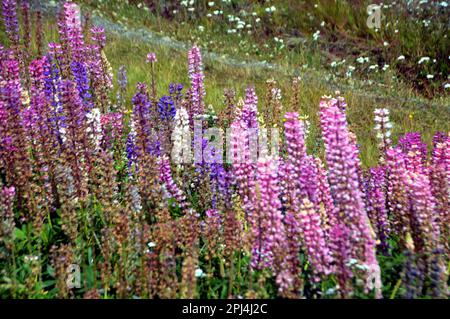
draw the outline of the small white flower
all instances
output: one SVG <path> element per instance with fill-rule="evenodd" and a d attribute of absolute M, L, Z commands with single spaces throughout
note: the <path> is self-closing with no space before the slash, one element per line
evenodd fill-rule
<path fill-rule="evenodd" d="M 313 41 L 317 41 L 319 39 L 320 35 L 320 30 L 317 30 L 313 35 Z"/>
<path fill-rule="evenodd" d="M 400 61 L 405 59 L 405 56 L 404 55 L 400 55 L 397 59 L 397 61 Z"/>
<path fill-rule="evenodd" d="M 204 277 L 205 275 L 202 269 L 201 268 L 197 268 L 195 271 L 195 277 L 199 278 L 200 277 Z"/>
<path fill-rule="evenodd" d="M 384 41 L 383 44 L 384 46 L 388 46 L 390 44 L 386 41 Z"/>
<path fill-rule="evenodd" d="M 433 79 L 434 77 L 435 76 L 431 74 L 427 74 L 426 77 L 428 79 Z"/>
<path fill-rule="evenodd" d="M 320 25 L 321 27 L 325 26 L 325 21 L 322 21 Z"/>
<path fill-rule="evenodd" d="M 445 1 L 442 1 L 439 5 L 442 7 L 447 7 L 448 5 L 449 4 Z"/>
<path fill-rule="evenodd" d="M 199 31 L 202 32 L 203 32 L 205 28 L 203 27 L 205 26 L 200 26 L 202 25 L 198 26 Z"/>
<path fill-rule="evenodd" d="M 214 6 L 215 3 L 211 1 L 212 2 L 208 2 L 208 4 L 210 7 Z"/>
<path fill-rule="evenodd" d="M 154 242 L 150 242 L 147 244 L 149 248 L 152 248 L 156 246 L 156 243 Z"/>
<path fill-rule="evenodd" d="M 366 62 L 369 62 L 369 57 L 359 57 L 355 60 L 359 63 L 362 64 Z"/>
<path fill-rule="evenodd" d="M 430 58 L 426 56 L 426 57 L 419 58 L 421 59 L 418 61 L 418 63 L 419 65 L 425 62 L 431 61 L 430 60 Z"/>
<path fill-rule="evenodd" d="M 445 85 L 444 83 L 444 87 L 443 85 L 444 89 L 450 89 L 450 83 L 446 83 Z"/>
<path fill-rule="evenodd" d="M 372 65 L 370 65 L 369 68 L 369 70 L 374 70 L 378 68 L 378 65 L 376 64 Z"/>
<path fill-rule="evenodd" d="M 387 64 L 385 64 L 382 69 L 384 71 L 386 71 L 389 67 L 389 65 Z"/>

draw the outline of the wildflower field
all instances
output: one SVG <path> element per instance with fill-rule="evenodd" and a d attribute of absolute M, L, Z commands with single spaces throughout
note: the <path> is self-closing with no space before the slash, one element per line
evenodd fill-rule
<path fill-rule="evenodd" d="M 373 30 L 367 24 L 366 1 L 193 1 L 87 1 L 51 1 L 1 0 L 0 53 L 0 298 L 163 298 L 298 298 L 302 299 L 365 298 L 447 299 L 449 295 L 450 247 L 450 46 L 448 24 L 449 10 L 445 1 L 401 1 L 385 4 L 381 28 Z"/>

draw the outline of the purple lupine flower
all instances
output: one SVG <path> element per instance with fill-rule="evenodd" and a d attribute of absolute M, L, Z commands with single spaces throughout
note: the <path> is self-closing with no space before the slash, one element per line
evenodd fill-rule
<path fill-rule="evenodd" d="M 174 103 L 171 97 L 166 95 L 165 94 L 158 102 L 158 110 L 161 120 L 166 121 L 170 121 L 175 117 L 176 113 L 176 111 Z"/>
<path fill-rule="evenodd" d="M 249 217 L 249 221 L 252 228 L 252 255 L 251 262 L 252 268 L 257 269 L 268 268 L 279 272 L 281 264 L 284 260 L 283 256 L 285 255 L 286 249 L 285 242 L 286 244 L 284 226 L 282 222 L 283 217 L 281 213 L 280 191 L 278 183 L 278 169 L 274 160 L 270 158 L 260 159 L 257 164 L 257 185 L 252 189 L 255 209 Z"/>
<path fill-rule="evenodd" d="M 352 139 L 348 127 L 346 117 L 342 110 L 337 106 L 335 99 L 321 101 L 320 110 L 320 117 L 327 160 L 330 175 L 329 180 L 335 204 L 335 208 L 339 223 L 343 223 L 349 228 L 352 251 L 353 258 L 360 261 L 368 267 L 369 271 L 368 278 L 372 279 L 371 275 L 378 274 L 379 267 L 375 255 L 375 244 L 374 235 L 364 207 L 363 194 L 360 188 L 360 177 L 359 175 L 360 163 L 355 150 L 356 144 Z M 343 258 L 335 252 L 334 258 Z M 379 283 L 379 278 L 376 278 L 376 282 Z M 342 269 L 337 269 L 337 271 L 342 271 Z M 379 292 L 377 288 L 377 296 Z"/>
<path fill-rule="evenodd" d="M 60 93 L 60 84 L 61 80 L 60 71 L 57 65 L 56 59 L 49 54 L 45 56 L 44 65 L 44 83 L 46 99 L 51 106 L 51 113 L 52 115 L 49 120 L 52 128 L 52 133 L 56 138 L 61 146 L 63 142 L 63 138 L 61 132 L 62 129 L 65 128 L 65 119 L 61 102 L 59 97 Z"/>
<path fill-rule="evenodd" d="M 147 63 L 153 63 L 157 62 L 156 54 L 154 52 L 150 52 L 149 54 L 148 52 L 146 59 Z"/>
<path fill-rule="evenodd" d="M 399 148 L 389 148 L 386 153 L 387 189 L 386 193 L 388 210 L 393 222 L 392 227 L 395 233 L 399 235 L 404 247 L 406 243 L 406 235 L 411 232 L 410 225 L 408 207 L 409 205 L 408 200 L 408 196 L 406 192 L 405 183 L 407 172 L 405 161 L 405 156 Z"/>
<path fill-rule="evenodd" d="M 344 224 L 337 224 L 332 227 L 330 234 L 330 249 L 340 258 L 334 258 L 334 266 L 337 279 L 339 286 L 339 291 L 343 299 L 349 298 L 353 290 L 349 283 L 351 278 L 354 276 L 351 270 L 348 266 L 352 258 L 351 237 L 350 231 L 348 227 Z"/>
<path fill-rule="evenodd" d="M 81 62 L 84 61 L 85 46 L 84 41 L 81 22 L 81 15 L 79 7 L 76 3 L 70 2 L 66 2 L 63 7 L 63 11 L 65 28 L 64 30 L 71 56 L 73 61 Z"/>
<path fill-rule="evenodd" d="M 318 186 L 317 191 L 319 198 L 319 210 L 323 212 L 323 229 L 325 230 L 327 237 L 329 237 L 329 233 L 332 227 L 337 224 L 337 215 L 336 217 L 335 212 L 334 202 L 331 193 L 327 172 L 322 162 L 319 158 L 315 158 L 317 170 Z"/>
<path fill-rule="evenodd" d="M 366 196 L 367 206 L 367 213 L 379 241 L 378 245 L 382 251 L 386 253 L 389 247 L 387 239 L 388 239 L 390 231 L 389 222 L 387 213 L 385 192 L 386 186 L 386 178 L 385 180 L 386 173 L 384 167 L 378 167 L 370 169 L 370 175 L 368 181 Z"/>
<path fill-rule="evenodd" d="M 427 148 L 426 144 L 422 141 L 420 133 L 416 132 L 410 132 L 401 137 L 398 142 L 398 146 L 403 152 L 406 156 L 406 163 L 407 169 L 422 173 L 424 173 L 427 157 Z"/>
<path fill-rule="evenodd" d="M 449 151 L 450 144 L 449 142 L 450 138 L 443 133 L 437 132 L 433 139 L 433 148 L 430 166 L 429 179 L 430 179 L 432 194 L 436 201 L 436 217 L 438 218 L 437 222 L 440 226 L 441 240 L 447 252 L 450 253 L 450 246 L 447 239 L 449 238 L 450 234 L 450 208 L 450 202 L 449 198 L 450 190 L 450 149 Z"/>
<path fill-rule="evenodd" d="M 71 63 L 71 68 L 74 79 L 77 86 L 77 89 L 85 107 L 85 111 L 86 113 L 92 110 L 93 106 L 91 100 L 92 96 L 90 90 L 89 81 L 87 71 L 84 64 L 76 61 Z"/>
<path fill-rule="evenodd" d="M 106 37 L 104 28 L 99 26 L 95 26 L 91 28 L 91 38 L 92 40 L 99 48 L 101 51 L 106 45 Z"/>
<path fill-rule="evenodd" d="M 14 45 L 19 45 L 19 25 L 17 15 L 17 5 L 16 0 L 2 0 L 2 11 L 5 28 L 9 41 Z"/>
<path fill-rule="evenodd" d="M 300 212 L 298 215 L 298 225 L 300 229 L 301 237 L 309 260 L 313 269 L 313 274 L 312 279 L 314 282 L 318 282 L 321 276 L 330 274 L 332 257 L 327 243 L 325 233 L 322 228 L 321 221 L 321 217 L 319 213 L 315 211 L 313 203 L 306 198 L 304 198 L 301 207 Z"/>
<path fill-rule="evenodd" d="M 128 83 L 127 72 L 125 66 L 121 65 L 123 66 L 120 66 L 118 71 L 117 78 L 118 86 L 119 88 L 117 92 L 117 106 L 119 110 L 123 110 L 125 107 L 126 101 L 127 87 Z"/>
<path fill-rule="evenodd" d="M 188 70 L 189 76 L 191 83 L 192 110 L 188 110 L 192 119 L 197 115 L 203 114 L 204 110 L 204 102 L 203 100 L 205 95 L 204 82 L 203 84 L 204 79 L 202 58 L 200 50 L 196 44 L 188 51 Z"/>
<path fill-rule="evenodd" d="M 247 214 L 250 214 L 253 208 L 252 191 L 250 191 L 254 188 L 255 182 L 255 176 L 256 170 L 255 163 L 251 162 L 249 144 L 247 141 L 249 138 L 249 132 L 245 127 L 243 121 L 236 121 L 231 124 L 230 145 L 229 154 L 227 154 L 228 160 L 232 163 L 233 171 L 238 189 L 238 192 L 243 202 L 243 207 Z"/>
<path fill-rule="evenodd" d="M 164 184 L 167 198 L 173 198 L 177 200 L 178 204 L 182 207 L 186 207 L 188 204 L 186 197 L 183 192 L 178 186 L 173 179 L 169 160 L 167 156 L 163 156 L 160 160 L 160 179 Z"/>
<path fill-rule="evenodd" d="M 256 129 L 259 127 L 257 118 L 258 112 L 257 108 L 258 100 L 257 96 L 253 87 L 248 87 L 246 90 L 246 95 L 245 102 L 240 119 L 244 122 L 245 126 L 250 129 Z"/>
<path fill-rule="evenodd" d="M 414 172 L 408 171 L 405 181 L 405 184 L 410 203 L 409 206 L 409 214 L 411 221 L 411 231 L 416 251 L 421 252 L 426 252 L 430 253 L 434 248 L 439 248 L 439 243 L 440 231 L 439 226 L 436 222 L 436 218 L 434 210 L 435 205 L 435 201 L 431 193 L 430 183 L 427 175 Z"/>

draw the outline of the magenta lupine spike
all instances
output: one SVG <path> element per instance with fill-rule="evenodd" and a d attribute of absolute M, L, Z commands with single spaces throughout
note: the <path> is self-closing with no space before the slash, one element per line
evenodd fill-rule
<path fill-rule="evenodd" d="M 411 222 L 412 234 L 416 251 L 421 252 L 430 252 L 434 249 L 439 247 L 439 242 L 438 240 L 440 236 L 438 224 L 437 226 L 434 210 L 435 201 L 431 193 L 429 181 L 428 177 L 426 175 L 408 171 L 405 182 L 408 195 L 410 200 L 409 211 Z"/>
<path fill-rule="evenodd" d="M 250 224 L 252 228 L 252 255 L 251 264 L 254 269 L 260 269 L 267 268 L 279 271 L 282 262 L 284 262 L 285 248 L 285 232 L 282 220 L 280 196 L 280 191 L 278 183 L 278 169 L 274 160 L 270 158 L 260 159 L 257 164 L 257 184 L 252 190 L 255 201 L 255 209 L 249 217 Z"/>
<path fill-rule="evenodd" d="M 102 50 L 106 44 L 106 40 L 104 28 L 100 27 L 93 27 L 91 30 L 91 37 L 93 44 L 88 47 L 89 51 L 89 70 L 92 76 L 92 86 L 95 99 L 98 105 L 101 105 L 101 109 L 104 114 L 107 110 L 109 105 L 108 97 L 108 93 L 112 85 L 112 79 L 110 74 L 108 73 L 107 66 L 102 55 Z"/>
<path fill-rule="evenodd" d="M 450 253 L 450 249 L 448 241 L 450 234 L 450 182 L 449 178 L 450 166 L 450 158 L 449 143 L 450 137 L 448 137 L 444 134 L 438 132 L 433 139 L 434 148 L 433 148 L 430 166 L 430 180 L 432 193 L 436 201 L 436 211 L 441 234 L 441 241 L 447 252 Z"/>
<path fill-rule="evenodd" d="M 148 52 L 146 59 L 147 63 L 153 63 L 157 62 L 157 60 L 156 53 L 152 52 L 150 52 L 149 54 Z"/>
<path fill-rule="evenodd" d="M 336 215 L 340 223 L 344 223 L 350 230 L 352 245 L 352 257 L 366 264 L 369 271 L 373 274 L 379 269 L 375 254 L 375 241 L 373 232 L 365 210 L 363 199 L 363 194 L 360 187 L 359 176 L 360 163 L 355 150 L 356 145 L 351 136 L 348 126 L 345 114 L 336 104 L 336 100 L 331 99 L 327 101 L 321 100 L 320 118 L 323 134 L 323 138 L 325 146 L 325 152 L 330 174 L 329 180 L 335 204 Z M 341 257 L 335 254 L 336 259 Z"/>
<path fill-rule="evenodd" d="M 241 121 L 236 121 L 231 124 L 230 143 L 230 154 L 227 154 L 228 161 L 232 163 L 233 171 L 238 188 L 238 192 L 243 202 L 243 207 L 247 214 L 250 214 L 253 209 L 252 189 L 254 188 L 255 182 L 255 170 L 256 172 L 255 163 L 251 160 L 249 145 L 247 142 L 249 137 L 249 131 L 245 128 L 245 124 Z"/>
<path fill-rule="evenodd" d="M 426 144 L 422 141 L 420 133 L 416 132 L 411 132 L 404 135 L 398 142 L 398 146 L 403 152 L 406 156 L 406 165 L 407 169 L 413 171 L 421 173 L 425 173 L 426 167 L 425 167 L 427 159 L 427 148 Z"/>
<path fill-rule="evenodd" d="M 300 196 L 301 183 L 300 185 L 301 167 L 306 155 L 306 148 L 304 140 L 304 130 L 303 123 L 298 120 L 298 113 L 286 113 L 284 126 L 285 128 L 286 150 L 287 154 L 286 163 L 286 168 L 290 173 L 285 177 L 288 178 L 288 189 L 287 191 L 291 197 L 296 199 Z M 298 207 L 294 208 L 298 210 Z"/>
<path fill-rule="evenodd" d="M 245 124 L 247 128 L 251 129 L 255 129 L 259 127 L 257 118 L 258 114 L 257 103 L 258 105 L 258 100 L 254 87 L 248 87 L 246 90 L 245 103 L 242 110 L 241 119 Z"/>
<path fill-rule="evenodd" d="M 340 258 L 334 258 L 334 268 L 339 286 L 340 297 L 344 299 L 349 298 L 353 290 L 352 286 L 350 284 L 350 280 L 353 276 L 351 269 L 349 269 L 348 265 L 352 259 L 351 236 L 349 228 L 344 224 L 337 224 L 332 227 L 330 234 L 330 250 L 336 255 Z"/>
<path fill-rule="evenodd" d="M 399 148 L 389 148 L 386 153 L 387 186 L 387 192 L 386 192 L 389 215 L 392 216 L 392 227 L 399 236 L 404 246 L 406 242 L 406 236 L 411 231 L 410 227 L 408 207 L 408 196 L 406 192 L 405 183 L 406 175 L 407 173 L 405 161 L 405 156 Z"/>
<path fill-rule="evenodd" d="M 205 94 L 204 83 L 203 84 L 204 79 L 203 66 L 201 53 L 199 48 L 196 44 L 188 51 L 188 69 L 189 77 L 191 82 L 192 96 L 192 110 L 189 110 L 191 117 L 195 117 L 196 115 L 203 114 L 204 110 L 204 98 Z"/>
<path fill-rule="evenodd" d="M 67 37 L 68 48 L 70 49 L 70 53 L 73 61 L 80 62 L 84 62 L 84 54 L 85 48 L 84 39 L 81 22 L 81 15 L 79 7 L 76 3 L 70 2 L 66 2 L 63 7 L 63 10 L 65 27 L 62 32 L 65 32 L 64 36 Z"/>
<path fill-rule="evenodd" d="M 164 183 L 166 192 L 167 199 L 172 198 L 176 199 L 178 203 L 181 207 L 185 207 L 188 203 L 185 196 L 183 192 L 178 186 L 173 179 L 169 160 L 167 156 L 163 156 L 160 160 L 160 180 Z"/>
<path fill-rule="evenodd" d="M 300 175 L 299 179 L 300 183 L 300 192 L 301 202 L 304 199 L 309 199 L 310 202 L 313 203 L 316 208 L 318 207 L 319 201 L 317 190 L 318 188 L 318 180 L 317 176 L 318 172 L 315 163 L 314 157 L 310 155 L 306 155 L 303 160 L 300 169 Z"/>
<path fill-rule="evenodd" d="M 385 178 L 386 174 L 384 167 L 378 167 L 370 169 L 370 174 L 368 181 L 366 198 L 367 206 L 367 213 L 377 237 L 379 246 L 383 252 L 387 252 L 388 246 L 387 240 L 390 232 L 389 223 L 386 206 L 386 198 L 385 196 L 386 182 Z"/>
<path fill-rule="evenodd" d="M 286 144 L 287 156 L 288 156 L 287 160 L 299 168 L 303 160 L 306 155 L 306 148 L 304 138 L 304 127 L 303 123 L 298 119 L 299 117 L 298 113 L 294 112 L 289 112 L 285 114 L 285 121 L 284 125 L 285 129 Z"/>
<path fill-rule="evenodd" d="M 99 50 L 103 50 L 106 45 L 106 40 L 105 31 L 103 27 L 96 26 L 91 28 L 91 38 L 94 43 L 101 49 Z"/>
<path fill-rule="evenodd" d="M 9 41 L 16 47 L 19 43 L 20 38 L 19 31 L 19 25 L 17 15 L 17 4 L 16 0 L 2 0 L 2 11 L 5 28 Z"/>
<path fill-rule="evenodd" d="M 323 227 L 328 237 L 330 231 L 333 226 L 337 224 L 337 218 L 333 200 L 328 179 L 328 175 L 326 170 L 322 162 L 319 158 L 315 158 L 316 165 L 317 169 L 318 187 L 317 191 L 319 200 L 319 209 L 323 211 Z"/>
<path fill-rule="evenodd" d="M 330 274 L 332 260 L 331 255 L 321 223 L 321 217 L 319 212 L 314 209 L 314 205 L 306 197 L 301 204 L 300 212 L 298 216 L 298 223 L 301 233 L 302 242 L 304 245 L 307 256 L 313 270 L 312 280 L 315 282 L 319 282 L 322 276 Z"/>

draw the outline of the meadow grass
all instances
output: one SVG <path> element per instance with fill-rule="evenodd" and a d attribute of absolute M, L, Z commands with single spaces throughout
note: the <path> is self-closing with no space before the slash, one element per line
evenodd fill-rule
<path fill-rule="evenodd" d="M 254 85 L 260 101 L 259 106 L 263 109 L 267 79 L 275 79 L 283 95 L 283 103 L 285 111 L 298 111 L 308 117 L 311 123 L 311 133 L 308 139 L 309 149 L 319 153 L 323 151 L 317 115 L 320 97 L 332 94 L 338 89 L 348 102 L 348 115 L 351 128 L 358 137 L 363 165 L 369 167 L 375 164 L 378 158 L 377 143 L 373 129 L 373 109 L 383 107 L 390 109 L 392 121 L 394 122 L 393 141 L 406 132 L 417 131 L 421 133 L 425 142 L 430 146 L 434 131 L 450 131 L 450 96 L 438 96 L 431 100 L 420 96 L 398 78 L 392 81 L 393 72 L 389 72 L 370 82 L 358 78 L 348 79 L 335 75 L 321 63 L 321 55 L 318 48 L 306 48 L 302 50 L 290 50 L 273 62 L 281 68 L 273 69 L 235 66 L 205 57 L 205 69 L 206 105 L 212 105 L 215 111 L 219 113 L 223 106 L 223 89 L 232 87 L 241 98 L 247 85 Z M 187 54 L 184 50 L 167 47 L 157 43 L 145 42 L 113 32 L 107 34 L 107 44 L 105 52 L 115 74 L 122 64 L 126 67 L 129 84 L 127 94 L 127 105 L 131 110 L 131 100 L 138 82 L 150 82 L 150 68 L 145 59 L 147 52 L 155 52 L 158 60 L 155 66 L 157 91 L 159 96 L 166 94 L 170 83 L 177 82 L 187 85 L 189 82 L 187 74 Z M 126 17 L 127 24 L 123 26 L 128 30 L 138 27 L 170 34 L 177 32 L 174 36 L 189 43 L 188 37 L 193 33 L 189 24 L 177 25 L 138 7 L 115 1 L 80 1 L 85 13 L 88 8 L 99 8 L 91 11 L 93 15 L 99 14 L 113 21 L 123 21 Z M 294 74 L 300 75 L 300 110 L 293 110 L 289 102 L 291 93 L 291 81 Z M 222 43 L 218 53 L 227 55 L 227 50 L 236 47 L 233 37 L 224 37 L 218 32 L 209 34 L 216 39 L 212 43 Z M 44 24 L 46 41 L 55 41 L 58 37 L 55 20 L 50 17 Z M 323 11 L 323 15 L 334 16 L 341 16 L 340 10 L 349 10 L 346 6 L 333 13 Z M 359 22 L 346 21 L 341 23 L 336 22 L 337 26 L 351 24 L 356 28 Z M 256 36 L 250 40 L 247 36 L 245 40 L 256 42 L 262 40 Z M 240 49 L 235 56 L 244 58 Z M 254 55 L 246 58 L 259 58 Z M 306 68 L 301 68 L 305 64 L 310 66 Z M 2 41 L 7 42 L 3 36 Z"/>

